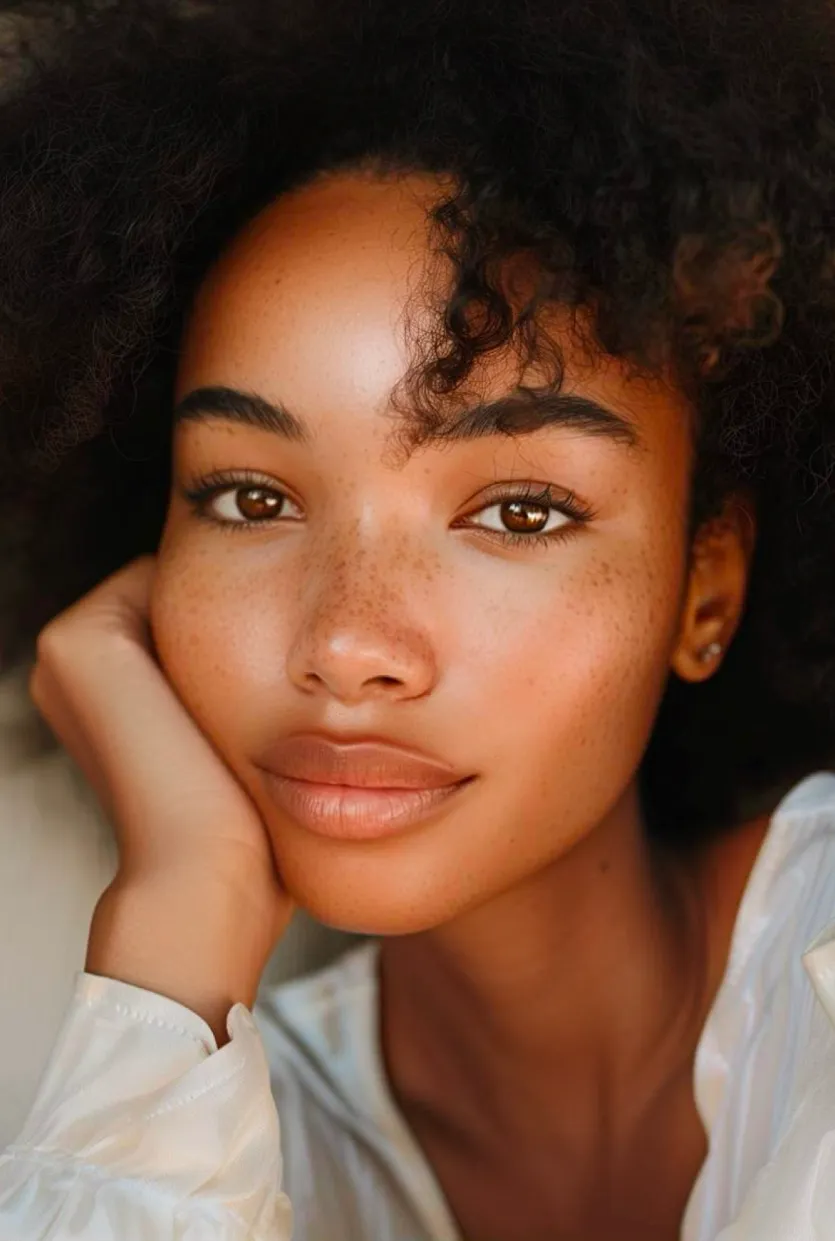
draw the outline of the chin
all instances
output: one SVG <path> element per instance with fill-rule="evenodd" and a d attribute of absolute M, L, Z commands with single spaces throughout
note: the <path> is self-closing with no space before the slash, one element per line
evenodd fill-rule
<path fill-rule="evenodd" d="M 305 847 L 297 841 L 274 844 L 282 880 L 293 901 L 313 918 L 337 930 L 378 937 L 406 936 L 432 930 L 451 921 L 481 900 L 462 883 L 461 867 L 439 858 L 415 857 L 412 849 L 373 846 L 316 841 Z"/>

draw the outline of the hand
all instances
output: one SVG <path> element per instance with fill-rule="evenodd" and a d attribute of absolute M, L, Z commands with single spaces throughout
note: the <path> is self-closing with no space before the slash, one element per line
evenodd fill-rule
<path fill-rule="evenodd" d="M 36 706 L 84 772 L 114 822 L 119 850 L 119 872 L 96 907 L 88 949 L 87 969 L 163 993 L 201 1013 L 223 1041 L 226 1012 L 236 1000 L 251 1005 L 267 958 L 291 917 L 292 906 L 279 881 L 266 832 L 254 804 L 184 708 L 153 657 L 148 615 L 155 560 L 145 557 L 116 574 L 47 626 L 40 636 L 30 688 Z"/>

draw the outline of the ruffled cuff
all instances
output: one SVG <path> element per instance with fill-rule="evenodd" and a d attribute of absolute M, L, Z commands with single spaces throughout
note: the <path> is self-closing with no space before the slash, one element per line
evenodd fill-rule
<path fill-rule="evenodd" d="M 84 974 L 78 978 L 75 994 L 32 1110 L 19 1138 L 0 1158 L 0 1240 L 5 1241 L 265 1241 L 288 1241 L 291 1230 L 291 1206 L 281 1190 L 280 1135 L 265 1053 L 250 1012 L 237 1004 L 227 1017 L 230 1042 L 219 1051 L 210 1028 L 197 1015 L 166 998 L 120 982 Z"/>

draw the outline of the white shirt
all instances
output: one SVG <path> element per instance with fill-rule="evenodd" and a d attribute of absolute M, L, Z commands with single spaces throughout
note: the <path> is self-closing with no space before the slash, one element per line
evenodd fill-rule
<path fill-rule="evenodd" d="M 228 1014 L 230 1042 L 220 1050 L 203 1020 L 171 1000 L 115 981 L 82 974 L 34 1107 L 18 1141 L 0 1157 L 0 1238 L 4 1241 L 289 1241 L 309 1241 L 461 1241 L 441 1190 L 388 1092 L 378 1040 L 377 945 L 369 942 L 307 980 L 265 989 L 254 1017 L 240 1004 Z M 835 775 L 816 775 L 798 785 L 774 815 L 739 908 L 726 974 L 699 1042 L 695 1064 L 695 1095 L 709 1138 L 709 1152 L 688 1204 L 681 1241 L 791 1241 L 835 1241 Z"/>
<path fill-rule="evenodd" d="M 91 916 L 97 900 L 116 872 L 117 855 L 112 830 L 84 779 L 38 718 L 27 692 L 28 668 L 16 668 L 0 676 L 0 1151 L 19 1131 L 31 1107 L 73 992 L 77 973 L 83 966 Z M 266 977 L 275 984 L 308 972 L 334 959 L 350 942 L 349 938 L 298 915 L 267 966 Z"/>

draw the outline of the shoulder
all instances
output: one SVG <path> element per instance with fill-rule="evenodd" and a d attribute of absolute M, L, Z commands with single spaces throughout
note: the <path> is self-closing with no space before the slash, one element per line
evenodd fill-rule
<path fill-rule="evenodd" d="M 779 937 L 796 957 L 835 917 L 835 773 L 817 772 L 800 781 L 779 803 L 773 812 L 750 820 L 725 833 L 713 843 L 705 857 L 705 872 L 712 915 L 716 921 L 718 938 L 725 941 L 725 955 L 729 955 L 733 966 L 753 948 L 758 937 L 755 928 L 774 942 Z"/>
<path fill-rule="evenodd" d="M 743 829 L 724 856 L 744 874 L 747 848 L 755 851 L 738 904 L 722 981 L 701 1040 L 698 1078 L 716 1077 L 709 1093 L 714 1101 L 708 1109 L 716 1119 L 720 1094 L 736 1124 L 747 1131 L 746 1143 L 751 1146 L 754 1135 L 774 1140 L 796 1104 L 809 1068 L 812 1046 L 833 1044 L 835 1033 L 830 1018 L 832 1000 L 826 990 L 826 970 L 817 979 L 808 953 L 816 943 L 824 954 L 835 930 L 835 774 L 818 772 L 802 781 L 782 800 L 767 823 Z M 768 1121 L 751 1119 L 763 1100 L 767 1100 Z"/>
<path fill-rule="evenodd" d="M 274 1091 L 280 1110 L 290 1108 L 303 1112 L 306 1125 L 315 1114 L 327 1129 L 347 1130 L 372 1139 L 379 1123 L 377 1103 L 385 1094 L 376 1040 L 377 1004 L 377 944 L 369 941 L 349 950 L 328 966 L 300 979 L 262 989 L 254 1012 L 266 1048 Z"/>
<path fill-rule="evenodd" d="M 808 1220 L 830 1218 L 833 1206 L 831 1149 L 835 1125 L 835 774 L 817 772 L 800 783 L 780 803 L 767 825 L 740 902 L 725 975 L 696 1053 L 695 1094 L 710 1140 L 708 1157 L 689 1208 L 689 1235 L 705 1241 L 736 1220 L 733 1237 L 816 1235 Z"/>
<path fill-rule="evenodd" d="M 801 953 L 835 917 L 835 772 L 817 772 L 805 778 L 788 793 L 774 811 L 753 865 L 740 910 L 740 921 L 766 920 L 773 925 L 776 934 L 784 936 L 789 949 Z"/>

